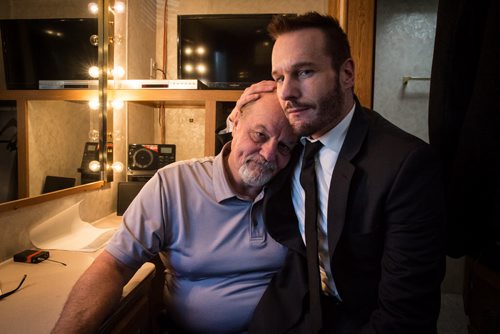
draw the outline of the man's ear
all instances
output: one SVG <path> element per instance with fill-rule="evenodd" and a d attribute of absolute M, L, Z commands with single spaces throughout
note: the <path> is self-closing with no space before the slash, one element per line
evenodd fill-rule
<path fill-rule="evenodd" d="M 239 109 L 238 112 L 234 113 L 232 121 L 233 127 L 232 125 L 233 131 L 238 127 L 238 126 L 240 119 L 241 115 L 241 111 Z"/>
<path fill-rule="evenodd" d="M 348 58 L 348 59 L 344 61 L 339 70 L 339 81 L 341 86 L 344 90 L 351 89 L 354 87 L 355 78 L 355 74 L 354 63 L 352 58 Z"/>

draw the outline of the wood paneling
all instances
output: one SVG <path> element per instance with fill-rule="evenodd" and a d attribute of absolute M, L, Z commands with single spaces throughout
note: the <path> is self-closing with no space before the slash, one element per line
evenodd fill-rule
<path fill-rule="evenodd" d="M 329 14 L 339 19 L 339 22 L 347 33 L 351 48 L 351 52 L 355 65 L 355 92 L 363 105 L 367 107 L 371 108 L 373 104 L 374 40 L 375 36 L 375 12 L 376 8 L 375 0 L 329 0 Z"/>

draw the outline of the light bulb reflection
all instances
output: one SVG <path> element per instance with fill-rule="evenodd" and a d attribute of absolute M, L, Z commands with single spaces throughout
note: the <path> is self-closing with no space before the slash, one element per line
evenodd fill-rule
<path fill-rule="evenodd" d="M 123 108 L 124 104 L 123 100 L 119 99 L 116 99 L 111 102 L 111 104 L 112 108 L 117 110 L 121 110 Z"/>
<path fill-rule="evenodd" d="M 100 162 L 95 160 L 94 160 L 89 163 L 89 168 L 92 172 L 96 172 L 100 170 Z"/>
<path fill-rule="evenodd" d="M 93 110 L 98 110 L 99 108 L 99 100 L 97 99 L 93 99 L 88 102 L 88 104 L 90 109 Z"/>
<path fill-rule="evenodd" d="M 99 76 L 99 68 L 96 66 L 91 66 L 88 71 L 88 74 L 93 78 L 98 78 Z"/>
<path fill-rule="evenodd" d="M 115 12 L 118 13 L 123 13 L 125 10 L 125 5 L 124 3 L 120 1 L 116 1 L 113 8 L 114 8 Z"/>
<path fill-rule="evenodd" d="M 196 71 L 201 74 L 205 74 L 206 72 L 206 66 L 203 64 L 198 64 L 196 67 Z"/>
<path fill-rule="evenodd" d="M 122 66 L 117 66 L 113 68 L 112 72 L 112 76 L 117 79 L 122 79 L 125 73 L 125 72 Z"/>
<path fill-rule="evenodd" d="M 111 167 L 112 168 L 114 172 L 119 173 L 123 172 L 124 168 L 124 164 L 122 162 L 116 161 L 115 163 L 114 161 Z"/>
<path fill-rule="evenodd" d="M 99 138 L 99 131 L 95 129 L 91 129 L 93 130 L 90 130 L 88 135 L 91 142 L 98 142 Z"/>
<path fill-rule="evenodd" d="M 91 14 L 97 14 L 98 12 L 98 5 L 95 3 L 92 2 L 88 4 L 88 9 Z"/>
<path fill-rule="evenodd" d="M 199 46 L 198 48 L 197 46 L 196 53 L 199 55 L 204 55 L 205 53 L 205 48 L 201 46 Z"/>

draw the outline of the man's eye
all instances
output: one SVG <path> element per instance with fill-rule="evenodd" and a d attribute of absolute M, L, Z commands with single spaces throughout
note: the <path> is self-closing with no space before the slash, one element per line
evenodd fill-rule
<path fill-rule="evenodd" d="M 313 71 L 311 70 L 301 70 L 298 72 L 298 76 L 301 77 L 308 77 L 312 75 L 313 73 Z"/>
<path fill-rule="evenodd" d="M 253 140 L 257 142 L 261 142 L 265 140 L 266 140 L 266 135 L 263 133 L 257 131 L 253 131 L 252 133 L 251 131 L 251 136 Z"/>

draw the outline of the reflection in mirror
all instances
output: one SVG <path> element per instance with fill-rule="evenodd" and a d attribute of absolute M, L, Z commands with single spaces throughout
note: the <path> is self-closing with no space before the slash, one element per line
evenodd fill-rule
<path fill-rule="evenodd" d="M 97 146 L 99 122 L 98 110 L 89 110 L 88 104 L 84 102 L 56 101 L 30 101 L 28 105 L 29 111 L 29 161 L 30 165 L 29 172 L 29 195 L 34 196 L 52 190 L 56 190 L 86 183 L 99 180 L 99 173 L 89 171 L 89 165 L 92 161 L 99 160 Z M 96 153 L 92 159 L 92 152 Z"/>
<path fill-rule="evenodd" d="M 88 44 L 86 49 L 94 48 L 96 61 L 98 49 L 95 36 L 81 37 L 76 38 L 72 31 L 58 33 L 53 29 L 40 29 L 38 38 L 29 38 L 22 34 L 14 38 L 18 55 L 10 56 L 15 65 L 8 65 L 5 50 L 0 53 L 0 113 L 0 203 L 37 195 L 63 187 L 101 180 L 101 172 L 88 174 L 82 179 L 81 166 L 86 143 L 99 141 L 99 131 L 102 131 L 101 120 L 97 115 L 100 111 L 91 111 L 86 101 L 70 102 L 51 97 L 44 101 L 44 94 L 50 90 L 39 89 L 39 80 L 49 80 L 53 82 L 60 80 L 78 80 L 85 81 L 93 79 L 88 72 L 88 68 L 91 64 L 87 59 L 83 65 L 83 52 L 76 56 L 63 45 L 73 45 L 72 49 L 76 49 L 75 40 Z M 61 0 L 47 1 L 17 0 L 15 1 L 0 1 L 0 20 L 5 21 L 42 22 L 57 19 L 62 22 L 79 21 L 73 19 L 82 19 L 95 26 L 95 34 L 98 34 L 98 15 L 89 11 L 89 0 Z M 26 94 L 30 94 L 25 89 L 38 90 L 36 98 L 28 101 L 27 108 L 16 106 L 15 100 L 21 101 Z M 44 189 L 46 176 L 54 176 L 50 186 Z M 39 45 L 43 35 L 45 41 L 50 44 L 43 47 Z M 32 50 L 35 46 L 42 47 L 41 51 L 36 52 Z M 68 57 L 71 61 L 68 66 L 62 64 Z M 7 39 L 2 30 L 2 46 Z M 97 85 L 93 84 L 93 88 L 97 97 Z M 71 41 L 65 44 L 65 38 Z M 104 2 L 94 1 L 99 4 Z"/>

